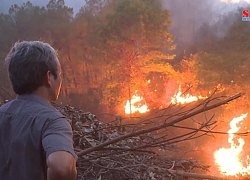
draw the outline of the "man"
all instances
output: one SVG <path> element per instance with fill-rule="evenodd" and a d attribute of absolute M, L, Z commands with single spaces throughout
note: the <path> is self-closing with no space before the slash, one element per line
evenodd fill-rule
<path fill-rule="evenodd" d="M 6 66 L 8 70 L 8 74 L 14 91 L 17 95 L 16 99 L 0 107 L 0 179 L 3 180 L 73 180 L 76 178 L 76 161 L 77 157 L 73 150 L 72 130 L 66 118 L 49 103 L 54 101 L 58 98 L 61 86 L 61 69 L 56 52 L 49 44 L 38 41 L 24 41 L 15 43 L 11 49 L 5 60 Z"/>

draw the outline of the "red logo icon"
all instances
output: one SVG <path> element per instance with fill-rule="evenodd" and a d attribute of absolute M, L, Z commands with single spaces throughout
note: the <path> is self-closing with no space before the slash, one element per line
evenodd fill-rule
<path fill-rule="evenodd" d="M 242 11 L 242 21 L 246 21 L 250 22 L 250 11 L 246 9 L 245 9 L 243 10 Z"/>
<path fill-rule="evenodd" d="M 249 10 L 245 10 L 247 9 L 243 10 L 242 11 L 242 17 L 250 17 L 250 13 Z"/>

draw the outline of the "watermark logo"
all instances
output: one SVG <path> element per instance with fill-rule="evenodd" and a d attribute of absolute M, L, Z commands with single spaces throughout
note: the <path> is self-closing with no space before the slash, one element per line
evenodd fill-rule
<path fill-rule="evenodd" d="M 250 21 L 250 11 L 246 9 L 242 10 L 242 21 Z"/>

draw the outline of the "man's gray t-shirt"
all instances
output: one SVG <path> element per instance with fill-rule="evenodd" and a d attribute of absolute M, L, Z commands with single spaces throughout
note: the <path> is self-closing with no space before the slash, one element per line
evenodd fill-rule
<path fill-rule="evenodd" d="M 42 180 L 47 179 L 47 173 L 46 158 L 52 153 L 58 151 L 66 151 L 72 154 L 77 159 L 76 155 L 74 152 L 72 138 L 72 130 L 70 125 L 66 118 L 50 104 L 41 97 L 36 95 L 21 95 L 14 100 L 0 107 L 0 180 Z"/>

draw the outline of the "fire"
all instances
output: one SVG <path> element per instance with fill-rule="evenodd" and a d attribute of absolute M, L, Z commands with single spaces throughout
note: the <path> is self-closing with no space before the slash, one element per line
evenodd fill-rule
<path fill-rule="evenodd" d="M 134 95 L 132 96 L 131 101 L 131 106 L 129 100 L 126 102 L 125 109 L 125 113 L 127 114 L 131 114 L 129 113 L 134 114 L 135 112 L 144 113 L 145 113 L 149 111 L 148 107 L 144 99 L 143 98 L 143 97 L 137 95 L 137 90 L 136 90 Z"/>
<path fill-rule="evenodd" d="M 243 147 L 245 143 L 244 139 L 240 138 L 237 139 L 237 143 L 236 144 L 234 139 L 235 137 L 233 133 L 237 133 L 240 129 L 237 125 L 247 117 L 247 113 L 243 114 L 239 117 L 233 118 L 231 122 L 230 123 L 230 128 L 231 128 L 228 132 L 228 143 L 230 144 L 230 148 L 221 148 L 214 153 L 214 156 L 216 164 L 218 165 L 221 172 L 223 174 L 227 176 L 248 175 L 250 174 L 250 170 L 249 157 L 245 158 L 245 164 L 240 158 L 240 154 L 242 157 Z"/>
<path fill-rule="evenodd" d="M 171 103 L 174 104 L 183 104 L 192 102 L 196 101 L 200 99 L 204 99 L 206 97 L 199 96 L 195 96 L 188 94 L 182 94 L 181 89 L 179 86 L 179 90 L 171 99 Z"/>

